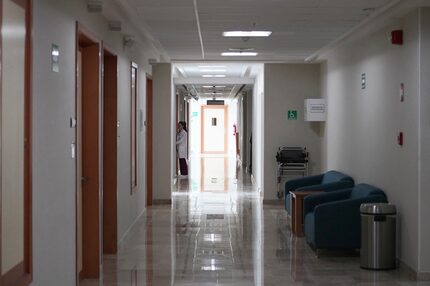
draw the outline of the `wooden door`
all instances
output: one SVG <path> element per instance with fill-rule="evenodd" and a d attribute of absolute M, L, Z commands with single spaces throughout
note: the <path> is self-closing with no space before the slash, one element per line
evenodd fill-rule
<path fill-rule="evenodd" d="M 82 54 L 81 50 L 78 50 L 77 55 L 77 66 L 76 68 L 77 72 L 76 87 L 77 91 L 76 96 L 76 115 L 77 121 L 76 148 L 77 152 L 76 156 L 77 160 L 76 176 L 77 196 L 76 194 L 77 204 L 77 246 L 77 270 L 81 279 L 82 277 L 82 262 L 83 258 L 82 249 L 83 245 L 82 238 L 82 226 L 83 222 L 82 213 L 82 107 Z"/>
<path fill-rule="evenodd" d="M 117 86 L 117 56 L 105 50 L 104 52 L 103 71 L 103 253 L 108 254 L 113 254 L 117 253 L 117 175 Z"/>
<path fill-rule="evenodd" d="M 86 278 L 99 278 L 100 254 L 100 201 L 99 154 L 99 69 L 99 45 L 93 45 L 82 49 L 82 68 L 83 72 L 82 85 L 83 94 L 82 99 L 82 183 L 82 206 L 83 226 L 82 230 L 83 240 L 83 276 Z"/>
<path fill-rule="evenodd" d="M 32 223 L 31 180 L 32 176 L 31 159 L 32 134 L 31 129 L 31 89 L 32 49 L 31 44 L 32 2 L 28 0 L 2 0 L 0 4 L 0 24 L 1 32 L 0 47 L 1 63 L 0 92 L 0 136 L 1 172 L 0 195 L 0 286 L 20 286 L 29 285 L 32 279 Z"/>
<path fill-rule="evenodd" d="M 147 104 L 147 116 L 146 123 L 147 131 L 146 150 L 146 154 L 147 162 L 146 166 L 147 192 L 147 206 L 151 206 L 153 202 L 153 188 L 152 190 L 153 184 L 153 80 L 147 76 L 146 88 Z"/>
<path fill-rule="evenodd" d="M 76 102 L 77 128 L 76 132 L 77 140 L 77 215 L 77 267 L 79 278 L 99 278 L 102 259 L 101 213 L 102 209 L 101 200 L 102 195 L 101 190 L 102 183 L 101 146 L 102 139 L 101 134 L 101 72 L 100 43 L 91 36 L 79 25 L 77 25 L 77 83 Z"/>

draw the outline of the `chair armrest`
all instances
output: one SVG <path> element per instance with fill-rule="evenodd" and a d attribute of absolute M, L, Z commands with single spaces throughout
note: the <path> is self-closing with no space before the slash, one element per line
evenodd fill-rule
<path fill-rule="evenodd" d="M 316 185 L 306 186 L 296 189 L 296 191 L 313 191 L 311 190 L 320 191 L 330 192 L 332 191 L 341 190 L 351 188 L 353 187 L 353 183 L 350 181 L 340 181 L 331 183 L 324 184 L 320 184 Z"/>
<path fill-rule="evenodd" d="M 332 202 L 323 203 L 318 205 L 314 208 L 315 224 L 321 232 L 333 231 L 337 233 L 344 233 L 353 228 L 360 225 L 360 205 L 364 203 L 374 203 L 387 202 L 386 196 L 376 195 L 366 197 L 355 199 L 349 199 Z"/>
<path fill-rule="evenodd" d="M 287 194 L 290 192 L 302 187 L 311 185 L 320 184 L 323 178 L 323 175 L 316 175 L 312 176 L 309 176 L 290 180 L 285 183 L 285 194 Z"/>
<path fill-rule="evenodd" d="M 304 206 L 303 211 L 305 217 L 307 213 L 312 212 L 317 205 L 330 202 L 345 200 L 350 197 L 351 191 L 353 189 L 343 189 L 345 190 L 340 190 L 336 191 L 320 193 L 313 195 L 306 196 L 304 199 Z"/>

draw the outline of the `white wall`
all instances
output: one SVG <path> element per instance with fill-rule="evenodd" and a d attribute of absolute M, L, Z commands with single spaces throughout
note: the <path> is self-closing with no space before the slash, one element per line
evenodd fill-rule
<path fill-rule="evenodd" d="M 177 155 L 173 152 L 175 147 L 174 136 L 176 124 L 176 107 L 173 89 L 172 76 L 172 68 L 170 63 L 161 63 L 153 66 L 153 144 L 153 196 L 154 200 L 167 200 L 171 199 L 171 181 L 172 176 L 175 172 L 175 159 L 172 157 Z"/>
<path fill-rule="evenodd" d="M 246 118 L 243 119 L 246 121 L 246 137 L 244 137 L 244 146 L 246 146 L 245 150 L 246 152 L 244 156 L 246 164 L 248 168 L 251 164 L 251 155 L 250 151 L 251 147 L 250 140 L 250 135 L 251 137 L 254 122 L 253 121 L 253 98 L 252 93 L 253 95 L 253 90 L 252 90 L 243 98 L 245 98 L 246 106 Z"/>
<path fill-rule="evenodd" d="M 420 164 L 420 182 L 418 198 L 419 204 L 419 254 L 418 261 L 419 265 L 418 270 L 421 273 L 426 273 L 428 277 L 430 273 L 430 246 L 428 242 L 430 241 L 430 230 L 427 219 L 430 218 L 430 191 L 429 193 L 430 180 L 430 148 L 430 80 L 430 8 L 426 8 L 420 10 L 420 29 L 421 33 L 420 44 L 420 108 L 419 112 L 420 116 L 420 156 L 419 160 Z"/>
<path fill-rule="evenodd" d="M 297 147 L 306 147 L 310 154 L 309 169 L 309 174 L 320 173 L 321 151 L 321 145 L 320 126 L 325 123 L 309 122 L 304 122 L 304 100 L 308 98 L 318 98 L 321 96 L 320 87 L 320 64 L 265 64 L 265 115 L 264 119 L 265 131 L 264 140 L 265 138 L 264 148 L 265 158 L 264 162 L 265 178 L 264 185 L 265 195 L 265 199 L 270 200 L 277 199 L 277 163 L 275 158 L 278 148 L 282 146 Z M 287 120 L 287 114 L 288 110 L 297 110 L 298 114 L 298 120 Z"/>
<path fill-rule="evenodd" d="M 147 68 L 147 58 L 158 58 L 156 51 L 148 50 L 137 45 L 133 50 L 124 50 L 122 44 L 122 34 L 108 31 L 107 21 L 99 14 L 87 12 L 85 0 L 71 1 L 42 0 L 34 2 L 33 95 L 33 231 L 34 279 L 33 285 L 58 285 L 60 280 L 63 286 L 75 285 L 75 194 L 75 162 L 70 155 L 70 145 L 75 139 L 75 130 L 69 127 L 69 118 L 75 116 L 75 27 L 77 19 L 118 54 L 118 114 L 120 122 L 118 145 L 118 240 L 122 237 L 135 219 L 145 208 L 145 181 L 144 177 L 139 180 L 138 191 L 130 196 L 130 62 L 134 61 L 140 65 L 140 95 L 138 101 L 139 108 L 145 111 L 145 72 L 142 67 Z M 60 51 L 60 73 L 52 73 L 50 58 L 52 43 L 59 45 Z M 139 174 L 144 175 L 144 132 L 139 132 Z M 125 29 L 128 23 L 123 22 Z"/>
<path fill-rule="evenodd" d="M 252 174 L 254 178 L 256 190 L 260 192 L 263 196 L 265 191 L 263 187 L 265 178 L 264 169 L 264 149 L 265 139 L 264 141 L 265 131 L 264 119 L 265 109 L 264 110 L 265 102 L 265 93 L 264 86 L 265 82 L 264 65 L 255 65 L 253 68 L 253 74 L 255 71 L 255 80 L 252 98 L 252 112 L 253 116 L 252 133 Z"/>
<path fill-rule="evenodd" d="M 226 133 L 228 145 L 228 149 L 227 151 L 230 157 L 235 158 L 236 156 L 236 136 L 232 135 L 234 134 L 234 129 L 233 125 L 239 126 L 238 125 L 238 103 L 237 99 L 233 99 L 235 100 L 226 100 L 225 103 L 228 107 L 227 118 L 227 128 Z"/>
<path fill-rule="evenodd" d="M 0 126 L 1 174 L 0 178 L 1 202 L 1 248 L 2 252 L 1 263 L 1 276 L 23 261 L 24 257 L 24 144 L 24 106 L 25 96 L 24 92 L 25 56 L 25 10 L 12 1 L 3 1 L 3 9 L 2 58 L 2 78 L 0 106 Z"/>
<path fill-rule="evenodd" d="M 323 170 L 336 169 L 352 175 L 357 183 L 366 182 L 381 188 L 385 191 L 390 201 L 398 207 L 399 234 L 399 257 L 413 269 L 418 269 L 418 167 L 419 156 L 418 152 L 419 90 L 419 45 L 418 12 L 414 11 L 403 17 L 397 18 L 383 28 L 364 36 L 350 39 L 327 54 L 327 61 L 322 67 L 322 81 L 323 93 L 328 105 L 328 115 L 323 142 Z M 391 45 L 389 38 L 390 32 L 395 29 L 404 29 L 404 46 Z M 406 98 L 404 104 L 399 101 L 399 91 L 401 81 L 406 85 Z M 399 131 L 404 131 L 404 147 L 397 146 L 396 138 Z M 367 73 L 367 89 L 361 90 L 361 73 Z"/>
<path fill-rule="evenodd" d="M 198 156 L 201 152 L 201 105 L 207 102 L 199 98 L 199 102 L 193 99 L 190 102 L 190 120 L 188 128 L 189 136 L 189 140 L 188 145 L 189 143 L 190 151 L 189 156 Z"/>

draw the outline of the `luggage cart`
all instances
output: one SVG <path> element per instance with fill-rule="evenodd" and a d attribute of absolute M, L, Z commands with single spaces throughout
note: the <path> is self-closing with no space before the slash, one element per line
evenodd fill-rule
<path fill-rule="evenodd" d="M 276 159 L 278 164 L 277 179 L 277 195 L 280 200 L 284 195 L 284 191 L 281 187 L 281 182 L 283 178 L 294 176 L 294 177 L 301 176 L 308 176 L 308 168 L 309 154 L 306 149 L 306 147 L 280 147 L 277 152 Z"/>

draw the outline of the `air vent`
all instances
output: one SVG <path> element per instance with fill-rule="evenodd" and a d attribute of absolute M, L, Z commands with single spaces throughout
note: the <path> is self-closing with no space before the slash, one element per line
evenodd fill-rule
<path fill-rule="evenodd" d="M 225 105 L 225 101 L 223 100 L 207 100 L 207 105 Z"/>
<path fill-rule="evenodd" d="M 119 21 L 109 21 L 108 26 L 109 24 L 109 29 L 112 31 L 121 31 L 122 29 L 122 23 Z"/>
<path fill-rule="evenodd" d="M 102 12 L 103 8 L 103 0 L 87 0 L 87 8 L 89 12 L 96 13 Z"/>

